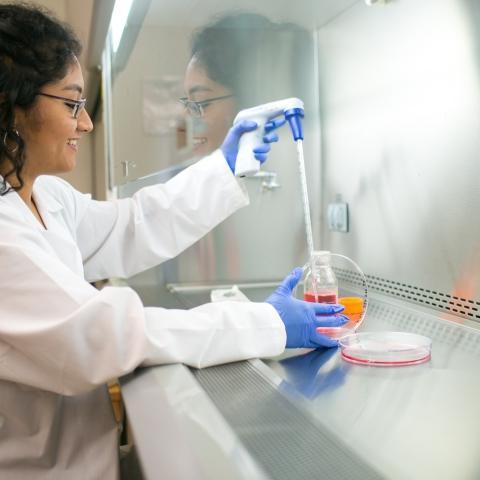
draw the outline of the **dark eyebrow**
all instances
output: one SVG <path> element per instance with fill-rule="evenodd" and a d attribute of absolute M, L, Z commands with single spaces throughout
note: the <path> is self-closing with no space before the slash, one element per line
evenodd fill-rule
<path fill-rule="evenodd" d="M 81 86 L 77 84 L 71 84 L 66 86 L 61 90 L 66 90 L 75 91 L 81 94 L 82 94 L 83 90 Z"/>

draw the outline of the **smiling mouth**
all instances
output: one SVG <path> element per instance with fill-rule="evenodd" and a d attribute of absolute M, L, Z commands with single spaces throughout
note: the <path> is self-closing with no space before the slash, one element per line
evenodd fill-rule
<path fill-rule="evenodd" d="M 67 141 L 67 145 L 76 149 L 78 149 L 78 140 L 76 139 L 70 139 Z"/>

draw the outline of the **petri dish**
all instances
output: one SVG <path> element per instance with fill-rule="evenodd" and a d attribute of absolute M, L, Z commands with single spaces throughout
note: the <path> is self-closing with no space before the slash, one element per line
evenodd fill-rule
<path fill-rule="evenodd" d="M 317 327 L 316 330 L 319 333 L 327 336 L 331 338 L 338 339 L 355 333 L 356 330 L 359 323 L 351 319 L 344 325 L 340 327 Z"/>
<path fill-rule="evenodd" d="M 355 332 L 355 327 L 347 328 L 345 326 L 341 327 L 317 327 L 316 330 L 319 334 L 325 335 L 329 337 L 337 340 L 345 336 L 349 336 Z"/>
<path fill-rule="evenodd" d="M 381 366 L 403 366 L 420 364 L 429 361 L 431 357 L 431 339 L 421 335 L 404 332 L 360 332 L 341 337 L 339 340 L 342 358 L 348 362 L 362 365 Z"/>

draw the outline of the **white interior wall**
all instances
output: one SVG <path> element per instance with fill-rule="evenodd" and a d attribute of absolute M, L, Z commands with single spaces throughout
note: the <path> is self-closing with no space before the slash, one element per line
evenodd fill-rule
<path fill-rule="evenodd" d="M 63 3 L 64 15 L 65 21 L 69 23 L 79 37 L 84 47 L 80 60 L 84 74 L 85 86 L 85 91 L 88 91 L 88 79 L 89 73 L 85 66 L 85 59 L 88 48 L 88 41 L 90 30 L 91 18 L 94 0 L 51 0 L 44 3 L 58 3 L 61 10 Z M 77 189 L 85 193 L 94 191 L 93 179 L 94 175 L 93 168 L 93 133 L 83 136 L 81 141 L 77 159 L 77 166 L 73 171 L 61 176 L 74 186 Z"/>
<path fill-rule="evenodd" d="M 188 46 L 190 31 L 181 28 L 157 27 L 146 27 L 141 30 L 126 68 L 115 76 L 112 92 L 113 128 L 113 151 L 115 162 L 115 178 L 118 183 L 124 183 L 122 162 L 133 161 L 136 165 L 134 172 L 137 178 L 162 170 L 178 163 L 173 147 L 171 136 L 167 134 L 153 134 L 145 131 L 143 109 L 144 81 L 160 81 L 164 79 L 176 79 L 180 86 L 173 100 L 174 105 L 178 103 L 176 99 L 183 94 L 182 84 L 184 71 L 189 59 Z"/>
<path fill-rule="evenodd" d="M 340 194 L 349 205 L 350 233 L 330 232 L 323 217 L 323 243 L 327 249 L 347 255 L 356 260 L 367 274 L 428 291 L 440 292 L 471 301 L 480 299 L 480 225 L 478 221 L 480 164 L 478 160 L 480 121 L 479 64 L 480 10 L 476 1 L 437 0 L 404 0 L 373 8 L 358 3 L 319 31 L 320 99 L 324 169 L 323 174 L 323 198 L 325 206 Z"/>
<path fill-rule="evenodd" d="M 66 4 L 67 0 L 37 0 L 34 2 L 32 2 L 43 6 L 54 12 L 59 19 L 63 21 L 67 21 L 67 17 Z M 2 1 L 2 3 L 9 3 L 6 1 Z"/>

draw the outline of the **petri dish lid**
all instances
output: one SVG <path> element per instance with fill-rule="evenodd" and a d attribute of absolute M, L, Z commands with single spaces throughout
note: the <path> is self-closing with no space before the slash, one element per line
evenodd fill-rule
<path fill-rule="evenodd" d="M 317 327 L 316 330 L 319 334 L 325 335 L 331 338 L 338 339 L 355 333 L 356 328 L 355 325 L 351 326 L 347 322 L 346 326 L 340 327 Z"/>
<path fill-rule="evenodd" d="M 356 364 L 378 366 L 402 366 L 420 364 L 428 361 L 431 357 L 431 339 L 421 335 L 404 332 L 361 332 L 345 336 L 339 339 L 342 358 L 346 361 Z"/>
<path fill-rule="evenodd" d="M 352 314 L 362 314 L 364 307 L 364 299 L 360 297 L 340 297 L 337 302 L 345 307 L 342 313 L 347 315 Z"/>
<path fill-rule="evenodd" d="M 340 327 L 317 327 L 316 330 L 319 334 L 321 334 L 337 339 L 347 335 L 354 334 L 361 322 L 361 314 L 352 314 L 348 315 L 349 321 L 344 325 Z"/>

